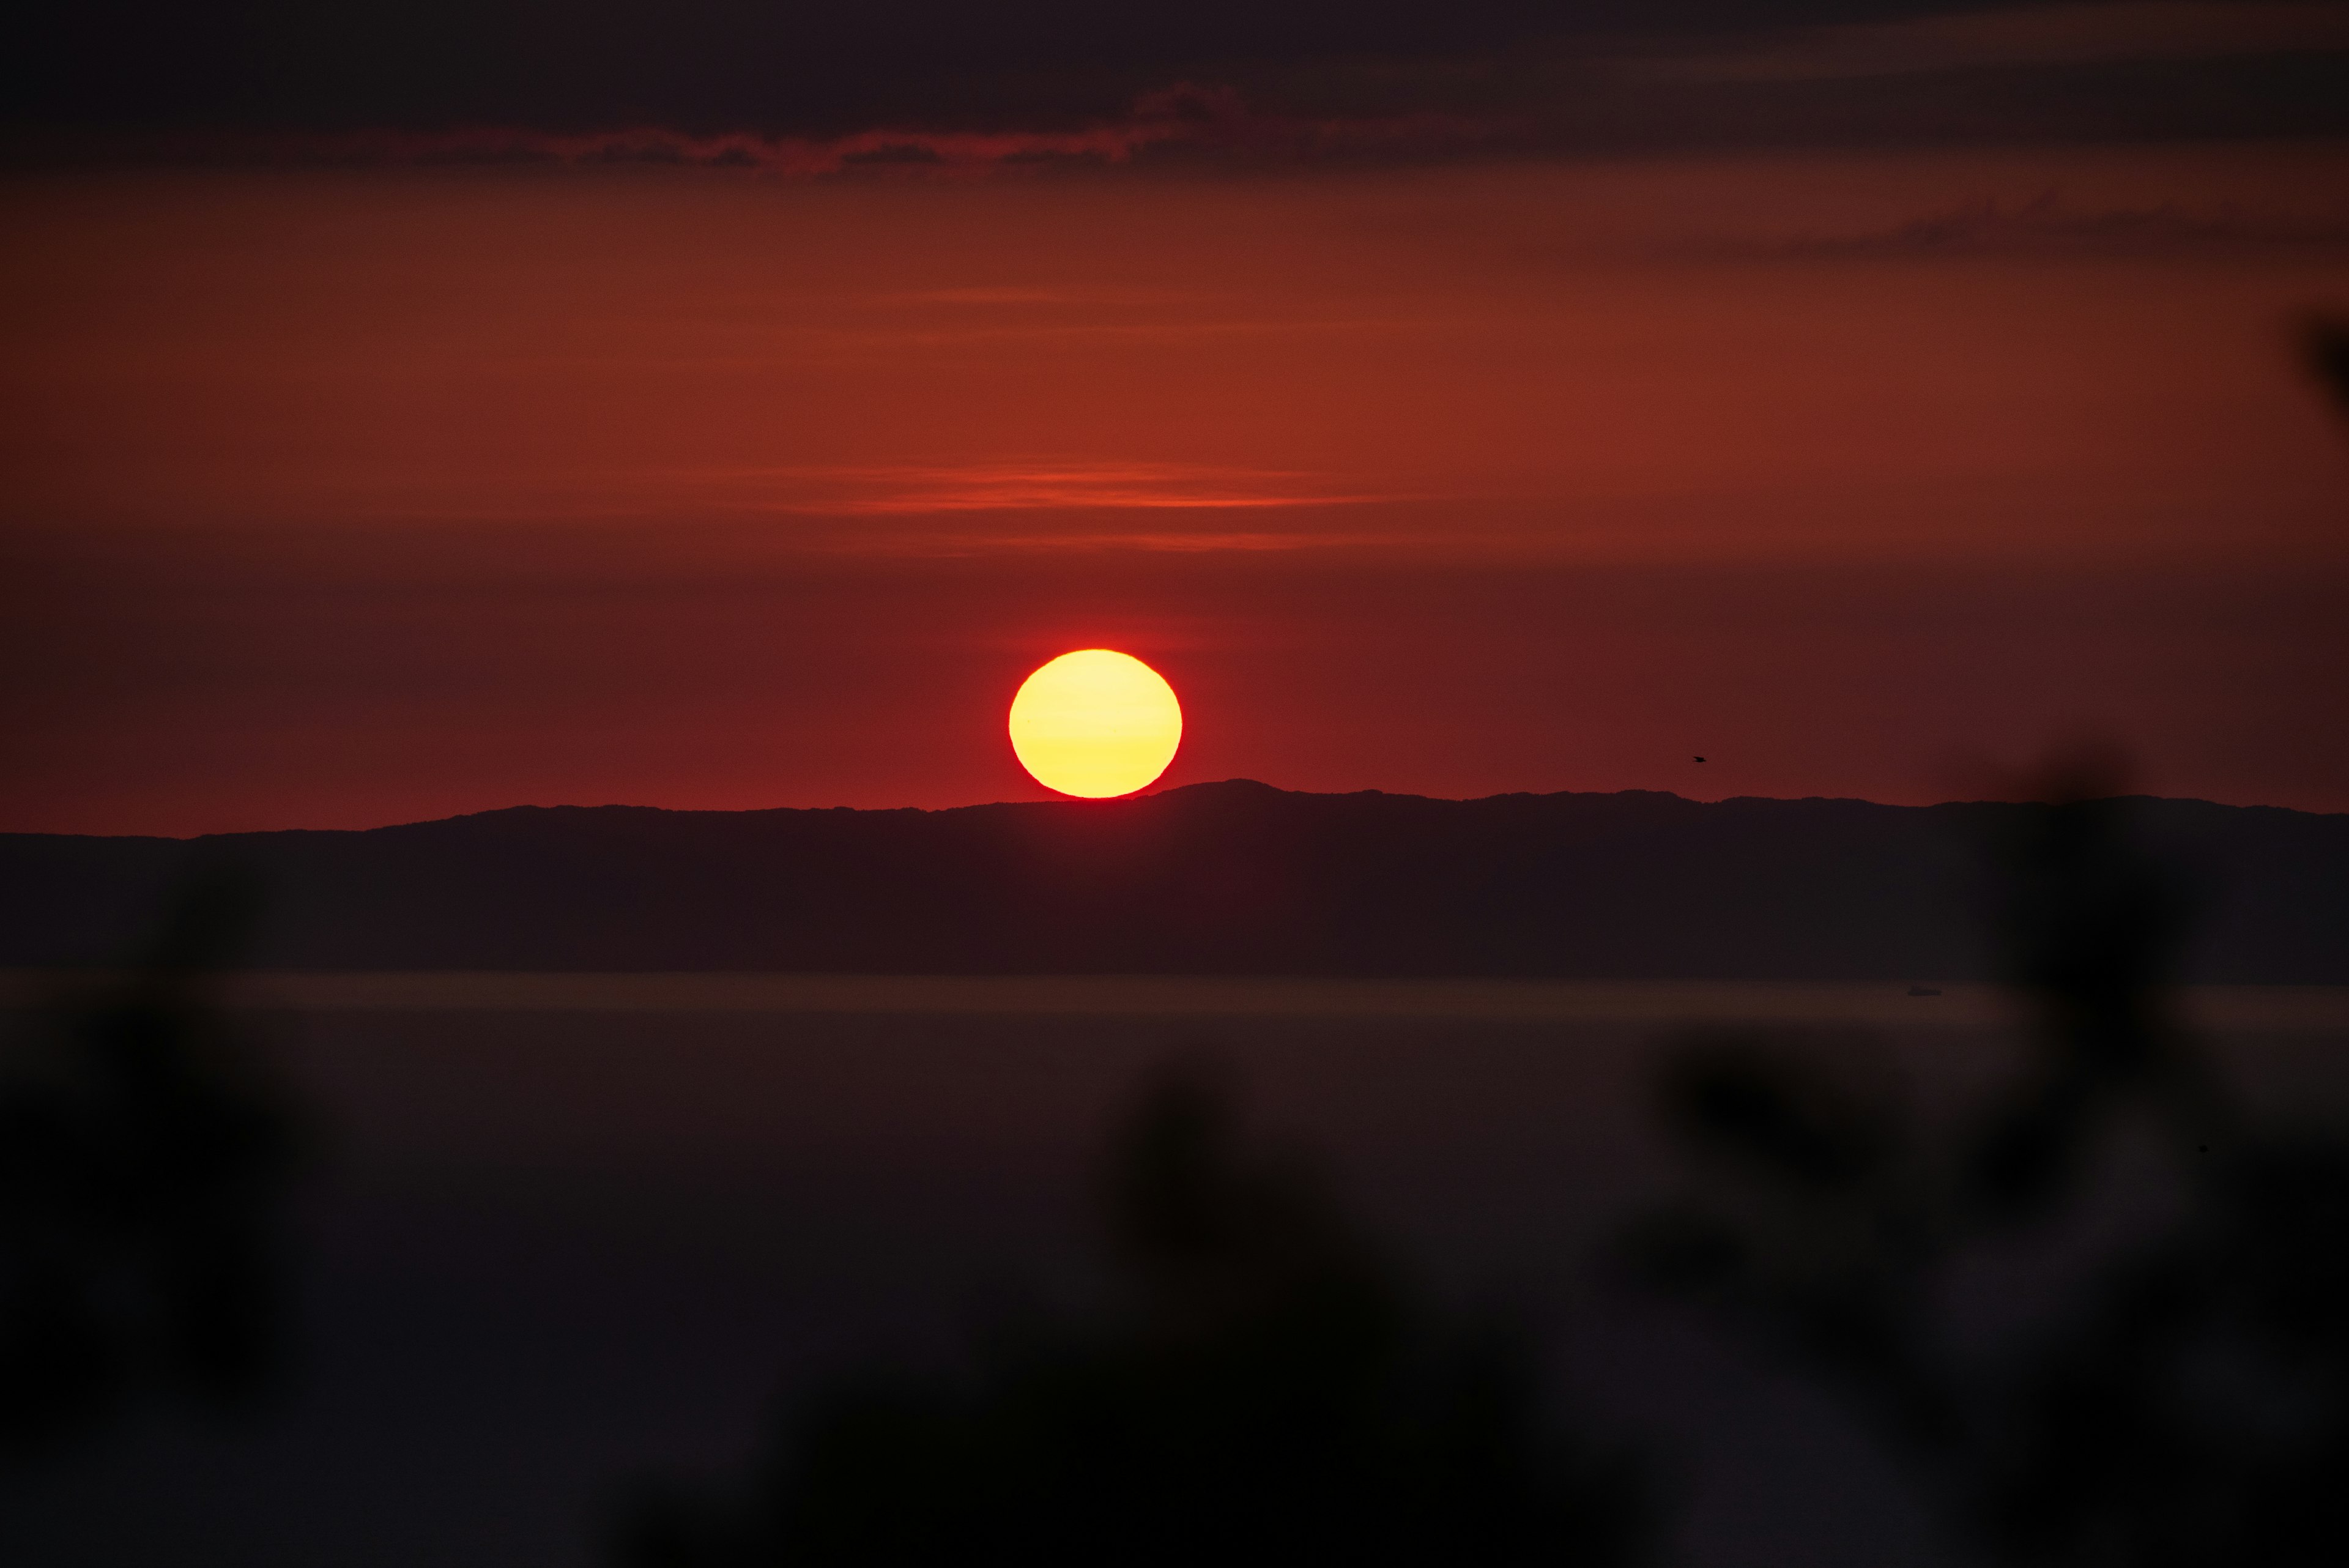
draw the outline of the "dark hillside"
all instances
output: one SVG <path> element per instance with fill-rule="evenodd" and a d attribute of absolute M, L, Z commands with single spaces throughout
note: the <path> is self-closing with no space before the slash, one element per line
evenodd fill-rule
<path fill-rule="evenodd" d="M 233 865 L 262 878 L 271 898 L 257 965 L 306 969 L 749 970 L 889 972 L 1159 972 L 1826 980 L 1992 978 L 1996 965 L 1979 935 L 1993 857 L 2032 808 L 1987 803 L 1909 809 L 1841 799 L 1691 801 L 1662 794 L 1510 795 L 1460 802 L 1374 794 L 1312 796 L 1237 781 L 1117 802 L 998 805 L 944 811 L 673 812 L 635 807 L 520 808 L 364 832 L 281 832 L 187 840 L 0 836 L 0 967 L 102 961 L 121 952 L 179 881 L 206 867 Z M 2179 867 L 2202 909 L 2189 978 L 2234 982 L 2349 983 L 2349 817 L 2148 799 L 2130 803 L 2136 828 Z"/>

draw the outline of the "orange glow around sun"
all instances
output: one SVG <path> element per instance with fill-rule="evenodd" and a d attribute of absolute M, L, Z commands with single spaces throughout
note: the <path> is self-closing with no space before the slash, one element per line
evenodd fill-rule
<path fill-rule="evenodd" d="M 1063 654 L 1031 672 L 1014 699 L 1008 720 L 1011 742 L 1021 764 L 1042 784 L 1060 793 L 1089 799 L 1125 795 L 1146 786 L 1164 772 L 1180 745 L 1183 715 L 1174 691 L 1163 677 L 1137 659 L 1113 650 L 1094 649 Z"/>

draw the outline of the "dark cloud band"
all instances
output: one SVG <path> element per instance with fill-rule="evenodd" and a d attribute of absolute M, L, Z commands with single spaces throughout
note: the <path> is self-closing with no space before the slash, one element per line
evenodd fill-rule
<path fill-rule="evenodd" d="M 1179 6 L 1081 7 L 1068 0 L 980 7 L 926 0 L 821 7 L 730 0 L 437 3 L 323 7 L 254 0 L 205 9 L 121 0 L 53 9 L 17 36 L 0 72 L 0 137 L 17 157 L 642 160 L 750 164 L 783 173 L 824 173 L 885 161 L 978 169 L 1021 161 L 1159 160 L 1172 156 L 1412 159 L 1471 151 L 2349 134 L 2349 5 L 2340 0 L 2101 0 L 1955 6 L 1909 0 L 1785 0 L 1764 10 L 1718 0 L 1558 6 L 1484 0 L 1441 7 L 1206 0 Z"/>

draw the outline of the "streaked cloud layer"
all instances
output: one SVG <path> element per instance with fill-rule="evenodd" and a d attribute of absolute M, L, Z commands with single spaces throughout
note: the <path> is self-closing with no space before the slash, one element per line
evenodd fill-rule
<path fill-rule="evenodd" d="M 1927 558 L 2303 544 L 2330 537 L 2333 435 L 2288 369 L 2286 324 L 2332 298 L 2348 232 L 2342 158 L 2320 147 L 1582 164 L 1266 182 L 1080 182 L 993 188 L 776 186 L 729 171 L 125 176 L 88 185 L 28 182 L 13 195 L 6 389 L 22 415 L 5 435 L 16 520 L 162 526 L 548 525 L 589 522 L 762 531 L 772 549 L 958 553 L 1050 539 L 1249 548 L 1316 536 L 1464 558 L 1677 558 L 1692 552 Z"/>
<path fill-rule="evenodd" d="M 1397 498 L 1333 491 L 1326 475 L 1169 463 L 1138 464 L 1080 459 L 1067 462 L 994 462 L 957 467 L 796 468 L 682 476 L 755 493 L 763 498 L 749 504 L 763 509 L 854 515 L 914 515 L 969 512 L 993 513 L 1061 510 L 1220 511 L 1357 504 Z"/>

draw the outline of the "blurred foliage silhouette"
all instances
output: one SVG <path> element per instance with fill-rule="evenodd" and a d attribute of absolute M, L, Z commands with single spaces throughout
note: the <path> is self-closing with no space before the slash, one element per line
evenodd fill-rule
<path fill-rule="evenodd" d="M 23 1451 L 49 1446 L 148 1397 L 178 1393 L 212 1404 L 243 1403 L 264 1389 L 280 1351 L 281 1279 L 274 1221 L 302 1143 L 295 1114 L 207 994 L 213 978 L 243 949 L 259 904 L 254 887 L 225 873 L 190 885 L 136 969 L 98 989 L 66 992 L 0 1053 L 0 1442 Z"/>
<path fill-rule="evenodd" d="M 730 1511 L 670 1500 L 644 1508 L 625 1533 L 620 1558 L 634 1568 L 717 1568 L 756 1563 L 881 1563 L 1001 1560 L 1050 1563 L 1176 1564 L 1266 1561 L 1372 1563 L 1615 1563 L 1640 1557 L 1646 1509 L 1637 1472 L 1622 1459 L 1588 1454 L 1546 1429 L 1537 1411 L 1537 1380 L 1505 1335 L 1449 1326 L 1416 1306 L 1300 1166 L 1251 1156 L 1237 1146 L 1226 1100 L 1206 1075 L 1174 1073 L 1148 1096 L 1117 1143 L 1105 1196 L 1121 1302 L 1095 1323 L 1030 1329 L 998 1345 L 975 1379 L 847 1386 L 786 1438 L 748 1504 Z"/>
<path fill-rule="evenodd" d="M 2316 1127 L 2254 1126 L 2164 1011 L 2162 987 L 2189 913 L 2178 882 L 2130 842 L 2125 805 L 2079 780 L 2034 814 L 2030 830 L 2004 846 L 1998 923 L 2013 981 L 2033 1005 L 2029 1055 L 2018 1073 L 1952 1124 L 1927 1125 L 1885 1080 L 1852 1067 L 1853 1042 L 1751 1034 L 1689 1038 L 1663 1085 L 1663 1111 L 1699 1173 L 1688 1196 L 1633 1226 L 1626 1250 L 1649 1280 L 1705 1303 L 1841 1392 L 1915 1469 L 1964 1543 L 2002 1563 L 2146 1565 L 2336 1562 L 2349 1533 L 2349 1145 Z M 1986 1334 L 1961 1310 L 1965 1276 L 2036 1257 L 2044 1276 L 2005 1293 L 2021 1325 Z M 2139 1215 L 2131 1237 L 2095 1242 L 2117 1185 Z"/>
<path fill-rule="evenodd" d="M 2321 317 L 2310 319 L 2303 327 L 2302 343 L 2308 366 L 2332 397 L 2342 412 L 2349 413 L 2349 320 Z"/>

